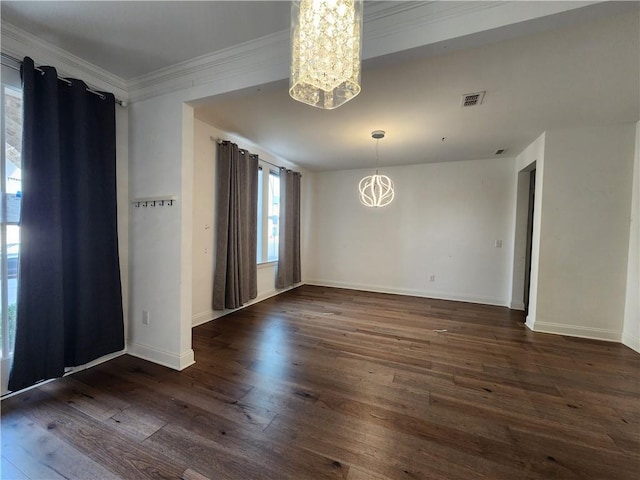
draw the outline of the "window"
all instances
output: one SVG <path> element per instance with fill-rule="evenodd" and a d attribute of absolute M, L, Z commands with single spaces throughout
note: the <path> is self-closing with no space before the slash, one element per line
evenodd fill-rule
<path fill-rule="evenodd" d="M 12 355 L 16 328 L 16 315 L 18 280 L 18 265 L 20 249 L 20 206 L 22 186 L 21 181 L 22 112 L 22 94 L 18 72 L 2 65 L 2 86 L 0 91 L 1 119 L 1 126 L 0 130 L 3 144 L 0 166 L 0 294 L 0 347 L 3 378 L 2 393 L 6 392 L 8 364 Z"/>
<path fill-rule="evenodd" d="M 279 172 L 265 163 L 261 162 L 258 175 L 258 228 L 257 255 L 258 263 L 262 263 L 274 261 L 278 260 L 279 218 L 279 195 L 280 189 L 279 180 Z"/>

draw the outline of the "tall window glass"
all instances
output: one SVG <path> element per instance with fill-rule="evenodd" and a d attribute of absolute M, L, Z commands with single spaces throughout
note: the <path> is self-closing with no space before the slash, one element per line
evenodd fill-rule
<path fill-rule="evenodd" d="M 0 214 L 0 308 L 1 325 L 0 332 L 1 339 L 0 346 L 3 360 L 8 359 L 12 355 L 16 329 L 17 314 L 18 270 L 20 254 L 20 211 L 22 192 L 21 150 L 22 146 L 22 91 L 14 86 L 5 84 L 3 79 L 1 94 L 2 116 L 2 125 L 1 132 L 3 145 L 0 172 L 2 179 L 0 186 L 1 203 Z"/>

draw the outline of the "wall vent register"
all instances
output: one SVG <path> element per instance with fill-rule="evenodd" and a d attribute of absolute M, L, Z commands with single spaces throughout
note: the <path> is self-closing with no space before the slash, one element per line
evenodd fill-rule
<path fill-rule="evenodd" d="M 464 94 L 462 96 L 461 107 L 469 107 L 478 105 L 482 104 L 484 98 L 485 92 L 479 92 Z"/>

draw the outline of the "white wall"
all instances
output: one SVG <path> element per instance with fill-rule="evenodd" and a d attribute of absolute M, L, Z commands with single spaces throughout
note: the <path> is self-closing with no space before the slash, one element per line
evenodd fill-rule
<path fill-rule="evenodd" d="M 195 140 L 194 132 L 195 124 L 192 105 L 217 95 L 279 80 L 286 75 L 288 63 L 279 61 L 278 52 L 260 51 L 259 62 L 251 64 L 253 57 L 245 56 L 238 60 L 245 68 L 228 71 L 219 76 L 209 75 L 197 82 L 193 80 L 184 82 L 182 76 L 176 80 L 182 88 L 166 93 L 163 86 L 150 85 L 148 91 L 130 106 L 129 154 L 130 198 L 170 195 L 176 195 L 179 199 L 173 207 L 134 209 L 130 217 L 130 312 L 128 353 L 180 370 L 195 362 L 191 346 L 193 267 L 192 243 L 194 234 L 193 209 L 193 187 Z M 150 311 L 150 325 L 142 325 L 142 314 L 143 310 Z"/>
<path fill-rule="evenodd" d="M 128 133 L 128 112 L 126 108 L 116 106 L 116 170 L 117 192 L 117 214 L 118 242 L 120 266 L 122 289 L 124 322 L 125 328 L 125 341 L 127 337 L 129 318 L 128 314 L 129 308 L 129 276 L 128 272 L 129 258 L 129 211 L 130 207 L 129 196 Z"/>
<path fill-rule="evenodd" d="M 189 289 L 182 281 L 183 235 L 191 235 L 182 231 L 182 222 L 191 220 L 183 218 L 184 194 L 182 180 L 183 172 L 192 162 L 182 162 L 183 103 L 168 96 L 135 103 L 129 107 L 130 121 L 130 169 L 129 174 L 130 198 L 176 195 L 177 199 L 173 206 L 131 208 L 130 227 L 130 279 L 131 287 L 129 337 L 129 353 L 179 369 L 193 362 L 190 333 L 182 327 L 182 288 Z M 143 311 L 149 311 L 150 321 L 147 326 L 141 322 Z M 172 132 L 173 142 L 167 137 L 166 132 Z"/>
<path fill-rule="evenodd" d="M 307 283 L 502 305 L 508 305 L 510 298 L 513 239 L 512 235 L 514 212 L 514 158 L 497 158 L 493 159 L 407 166 L 380 169 L 395 183 L 396 197 L 389 206 L 378 209 L 367 208 L 359 203 L 357 186 L 361 178 L 372 173 L 371 169 L 315 173 L 316 187 L 314 205 L 315 259 Z M 502 240 L 502 248 L 495 248 L 495 240 Z M 433 274 L 436 281 L 429 281 Z"/>
<path fill-rule="evenodd" d="M 635 148 L 632 195 L 631 214 L 627 269 L 627 280 L 624 322 L 621 342 L 640 353 L 640 257 L 639 253 L 640 249 L 640 178 L 640 121 L 636 125 Z"/>
<path fill-rule="evenodd" d="M 214 249 L 215 241 L 214 229 L 215 225 L 215 157 L 217 151 L 214 143 L 209 137 L 222 138 L 218 131 L 201 121 L 196 119 L 194 126 L 195 130 L 194 147 L 195 154 L 194 161 L 193 189 L 194 201 L 193 205 L 192 294 L 192 322 L 194 326 L 213 318 L 212 304 L 211 300 L 213 287 L 213 274 L 215 255 Z"/>
<path fill-rule="evenodd" d="M 625 304 L 626 278 L 629 243 L 629 221 L 631 198 L 634 140 L 634 124 L 625 124 L 613 126 L 564 129 L 545 132 L 544 187 L 542 193 L 536 309 L 534 318 L 528 323 L 534 330 L 562 334 L 619 341 L 622 330 Z"/>
<path fill-rule="evenodd" d="M 253 153 L 258 154 L 260 159 L 302 172 L 301 199 L 301 255 L 303 282 L 306 274 L 308 262 L 307 258 L 308 252 L 310 213 L 309 177 L 308 173 L 284 159 L 275 156 L 246 140 L 218 129 L 196 118 L 194 130 L 193 204 L 192 297 L 192 325 L 198 325 L 231 312 L 234 310 L 213 311 L 212 306 L 213 276 L 215 261 L 215 253 L 214 246 L 216 242 L 215 217 L 215 192 L 217 152 L 216 143 L 210 138 L 230 140 Z M 270 262 L 258 265 L 258 294 L 255 300 L 248 302 L 247 306 L 289 289 L 275 289 L 276 262 Z"/>

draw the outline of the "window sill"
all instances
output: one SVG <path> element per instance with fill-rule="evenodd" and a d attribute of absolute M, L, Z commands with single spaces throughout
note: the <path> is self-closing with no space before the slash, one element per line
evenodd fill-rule
<path fill-rule="evenodd" d="M 278 263 L 277 260 L 272 261 L 262 262 L 257 264 L 257 268 L 260 269 L 271 267 L 275 267 L 277 264 Z"/>

